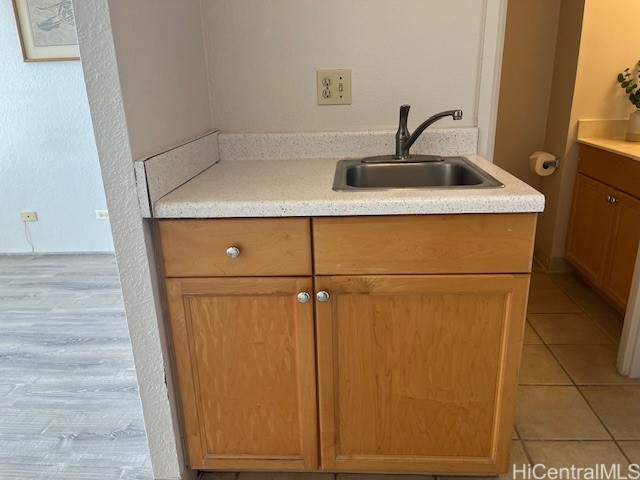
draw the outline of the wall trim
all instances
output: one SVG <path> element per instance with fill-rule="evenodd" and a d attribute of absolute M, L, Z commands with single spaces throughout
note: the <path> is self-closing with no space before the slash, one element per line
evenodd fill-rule
<path fill-rule="evenodd" d="M 620 374 L 634 378 L 640 378 L 640 249 L 636 259 L 634 272 L 630 294 L 621 337 L 617 364 Z"/>
<path fill-rule="evenodd" d="M 478 93 L 477 118 L 477 125 L 479 130 L 478 153 L 489 161 L 493 162 L 494 149 L 498 109 L 501 75 L 507 12 L 507 0 L 485 0 L 484 29 L 483 33 Z"/>
<path fill-rule="evenodd" d="M 572 271 L 574 269 L 569 262 L 563 257 L 552 257 L 537 244 L 534 247 L 534 259 L 543 269 L 546 273 L 559 273 Z"/>

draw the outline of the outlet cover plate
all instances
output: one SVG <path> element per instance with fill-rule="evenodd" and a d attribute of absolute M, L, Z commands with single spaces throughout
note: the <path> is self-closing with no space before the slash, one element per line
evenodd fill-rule
<path fill-rule="evenodd" d="M 108 220 L 109 218 L 108 210 L 95 210 L 96 218 L 96 219 L 101 220 Z"/>
<path fill-rule="evenodd" d="M 21 219 L 24 222 L 34 222 L 38 220 L 36 211 L 26 211 L 20 213 Z"/>
<path fill-rule="evenodd" d="M 348 105 L 352 103 L 351 84 L 351 69 L 319 69 L 317 72 L 317 101 L 318 105 Z"/>

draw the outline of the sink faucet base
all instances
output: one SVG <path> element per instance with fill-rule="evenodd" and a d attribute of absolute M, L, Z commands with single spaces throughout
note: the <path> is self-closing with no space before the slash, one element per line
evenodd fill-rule
<path fill-rule="evenodd" d="M 407 125 L 410 106 L 405 104 L 400 107 L 399 127 L 396 136 L 396 148 L 395 159 L 406 159 L 410 156 L 409 149 L 417 139 L 430 125 L 443 118 L 450 116 L 455 120 L 461 120 L 463 115 L 462 110 L 452 110 L 441 112 L 430 117 L 416 128 L 412 135 L 410 134 Z"/>

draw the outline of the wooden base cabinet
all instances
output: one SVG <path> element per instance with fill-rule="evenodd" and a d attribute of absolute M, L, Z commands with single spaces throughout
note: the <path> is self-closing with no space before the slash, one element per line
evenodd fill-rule
<path fill-rule="evenodd" d="M 298 292 L 312 292 L 312 278 L 205 278 L 167 279 L 166 285 L 174 352 L 178 376 L 183 425 L 189 466 L 196 469 L 221 469 L 308 470 L 317 468 L 317 424 L 313 302 L 300 303 L 297 298 Z"/>
<path fill-rule="evenodd" d="M 188 467 L 201 470 L 323 471 L 493 474 L 507 471 L 536 218 L 535 214 L 501 214 L 289 219 L 158 221 L 159 250 L 165 274 L 165 288 Z M 264 227 L 271 241 L 259 235 Z"/>
<path fill-rule="evenodd" d="M 579 174 L 576 179 L 574 190 L 574 199 L 572 207 L 572 219 L 570 231 L 567 240 L 566 257 L 581 273 L 586 279 L 595 284 L 600 282 L 604 274 L 606 257 L 614 224 L 615 208 L 610 200 L 616 193 L 614 189 L 585 175 Z"/>
<path fill-rule="evenodd" d="M 316 278 L 316 288 L 330 293 L 329 301 L 317 304 L 317 335 L 320 413 L 320 443 L 323 468 L 340 471 L 496 472 L 506 469 L 512 433 L 514 403 L 529 275 L 474 275 L 424 276 L 333 276 Z"/>
<path fill-rule="evenodd" d="M 619 194 L 617 198 L 617 212 L 609 254 L 607 258 L 607 268 L 604 275 L 603 286 L 605 292 L 617 305 L 626 308 L 630 291 L 635 264 L 635 260 L 640 242 L 640 199 L 624 194 Z"/>
<path fill-rule="evenodd" d="M 626 310 L 640 237 L 640 182 L 640 162 L 592 147 L 582 145 L 580 151 L 580 159 L 575 183 L 571 217 L 568 231 L 565 256 L 582 276 L 605 296 L 620 311 Z"/>

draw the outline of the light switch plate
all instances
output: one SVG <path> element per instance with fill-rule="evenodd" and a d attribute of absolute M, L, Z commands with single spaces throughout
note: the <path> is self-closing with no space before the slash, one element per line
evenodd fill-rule
<path fill-rule="evenodd" d="M 352 97 L 351 92 L 351 69 L 324 69 L 322 70 L 317 70 L 317 101 L 318 105 L 346 105 L 351 104 Z"/>

